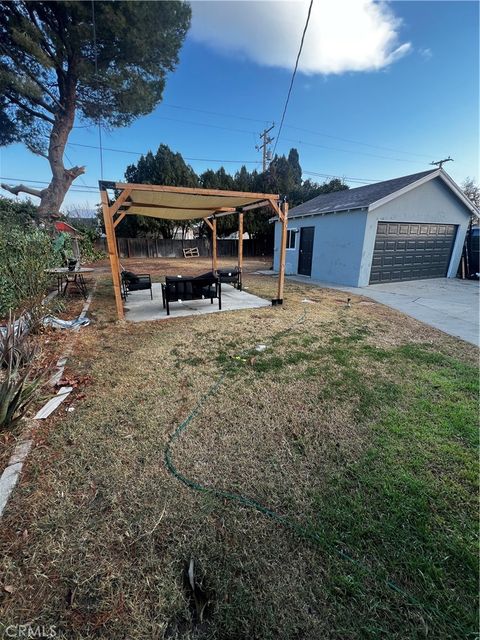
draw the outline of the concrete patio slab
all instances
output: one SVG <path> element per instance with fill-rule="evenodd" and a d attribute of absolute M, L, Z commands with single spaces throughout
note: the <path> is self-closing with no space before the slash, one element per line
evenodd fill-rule
<path fill-rule="evenodd" d="M 335 289 L 366 297 L 402 312 L 422 322 L 453 336 L 479 346 L 479 281 L 442 278 L 401 282 L 383 283 L 360 288 L 341 286 L 313 280 L 299 276 L 289 276 L 290 279 L 327 288 Z"/>
<path fill-rule="evenodd" d="M 129 295 L 125 308 L 125 317 L 127 321 L 136 322 L 158 320 L 164 320 L 172 318 L 200 315 L 219 312 L 217 299 L 212 305 L 209 299 L 170 303 L 170 316 L 167 315 L 162 303 L 161 283 L 153 283 L 152 287 L 154 300 L 150 300 L 150 291 L 138 291 Z M 230 285 L 222 284 L 222 312 L 265 307 L 271 306 L 271 302 L 244 291 L 239 291 Z"/>

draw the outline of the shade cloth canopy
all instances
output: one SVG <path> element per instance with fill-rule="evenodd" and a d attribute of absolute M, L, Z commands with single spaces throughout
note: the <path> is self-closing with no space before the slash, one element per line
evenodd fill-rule
<path fill-rule="evenodd" d="M 111 185 L 115 190 L 128 191 L 128 195 L 119 209 L 129 215 L 139 215 L 174 220 L 200 219 L 209 217 L 220 212 L 234 211 L 246 206 L 264 203 L 268 199 L 278 200 L 278 196 L 271 194 L 253 193 L 177 187 L 164 187 L 157 185 L 142 185 L 115 183 Z"/>

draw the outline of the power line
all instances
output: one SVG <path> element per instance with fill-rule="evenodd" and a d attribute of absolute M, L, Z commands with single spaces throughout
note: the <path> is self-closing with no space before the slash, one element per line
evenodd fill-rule
<path fill-rule="evenodd" d="M 245 164 L 261 164 L 260 160 L 225 159 L 202 158 L 188 157 L 182 155 L 182 159 L 190 161 L 208 162 Z M 141 156 L 149 152 L 144 152 L 113 148 L 103 147 L 103 150 L 113 152 L 134 155 Z M 94 149 L 98 149 L 99 147 L 95 145 L 90 145 L 78 143 L 72 143 L 70 142 L 66 145 Z"/>
<path fill-rule="evenodd" d="M 302 174 L 328 179 L 338 179 L 343 180 L 349 182 L 359 183 L 363 184 L 381 182 L 377 179 L 370 179 L 360 178 L 345 176 L 341 176 L 337 174 L 329 174 L 310 171 L 306 170 L 302 170 Z"/>
<path fill-rule="evenodd" d="M 344 137 L 300 127 L 290 124 L 284 123 L 283 127 L 319 136 L 338 140 L 372 148 L 408 155 L 427 158 L 431 157 L 431 155 L 398 149 L 396 148 L 378 145 Z M 253 118 L 236 114 L 229 114 L 221 112 L 212 111 L 175 104 L 163 103 L 160 106 L 174 109 L 195 112 L 213 116 L 229 118 L 254 122 L 267 123 L 270 119 Z M 155 114 L 151 114 L 154 118 L 167 120 L 197 126 L 202 126 L 249 134 L 256 136 L 256 132 L 247 130 L 233 128 L 229 127 L 173 118 Z M 90 128 L 95 125 L 75 125 L 74 128 Z"/>
<path fill-rule="evenodd" d="M 231 114 L 229 114 L 211 111 L 190 107 L 183 106 L 166 103 L 162 103 L 161 107 L 163 106 L 180 110 L 184 110 L 212 115 L 219 117 L 225 117 L 244 120 L 246 121 L 259 122 L 264 124 L 269 122 L 268 118 L 261 119 Z"/>
<path fill-rule="evenodd" d="M 155 118 L 161 120 L 165 120 L 198 126 L 223 130 L 239 133 L 246 134 L 252 134 L 256 135 L 256 131 L 240 129 L 218 125 L 203 123 L 192 121 L 173 118 L 166 116 L 158 116 L 154 115 Z"/>
<path fill-rule="evenodd" d="M 95 76 L 97 83 L 98 88 L 98 57 L 97 42 L 96 31 L 95 8 L 95 0 L 91 0 L 92 12 L 93 39 L 94 47 L 94 58 Z M 102 141 L 102 137 L 101 124 L 100 117 L 98 117 L 98 130 L 99 144 L 100 166 L 101 179 L 103 180 L 103 158 Z"/>
<path fill-rule="evenodd" d="M 403 158 L 396 158 L 355 150 L 343 149 L 306 141 L 284 138 L 283 140 L 290 143 L 317 147 L 349 154 L 354 155 L 362 155 L 401 162 L 405 162 L 413 164 L 422 164 L 421 160 L 411 160 Z M 231 163 L 256 164 L 261 164 L 261 161 L 257 160 L 216 159 L 204 158 L 197 158 L 182 156 L 186 160 L 191 161 L 208 162 Z M 102 147 L 102 151 L 107 151 L 139 156 L 146 155 L 146 151 L 142 152 L 116 148 Z M 71 146 L 94 149 L 99 149 L 100 146 L 69 142 L 66 145 Z"/>
<path fill-rule="evenodd" d="M 409 155 L 428 158 L 432 156 L 425 154 L 421 154 L 413 152 L 405 151 L 388 147 L 381 146 L 363 142 L 351 139 L 333 135 L 298 127 L 291 125 L 285 124 L 284 127 L 320 136 L 360 145 L 383 150 L 390 151 L 396 153 L 403 153 Z"/>
<path fill-rule="evenodd" d="M 306 22 L 303 31 L 294 69 L 291 80 L 280 124 L 273 152 L 274 157 L 276 150 L 282 130 L 285 117 L 291 94 L 298 66 L 299 61 L 303 47 L 304 41 L 310 18 L 312 8 L 313 4 L 313 0 L 310 0 L 310 3 L 307 16 Z"/>
<path fill-rule="evenodd" d="M 397 158 L 364 152 L 338 148 L 311 142 L 307 142 L 302 140 L 286 139 L 284 138 L 285 141 L 290 143 L 317 147 L 349 154 L 355 155 L 362 155 L 384 159 L 408 163 L 413 164 L 424 164 L 424 162 L 417 160 L 411 160 L 404 158 Z"/>
<path fill-rule="evenodd" d="M 335 178 L 352 182 L 370 183 L 379 182 L 379 179 L 370 179 L 355 177 L 343 176 L 333 173 L 324 173 L 312 171 L 306 169 L 302 170 L 302 174 L 329 179 L 335 179 Z M 0 180 L 19 182 L 28 185 L 48 185 L 49 181 L 43 180 L 45 181 L 13 177 L 0 176 Z M 85 184 L 81 186 L 98 192 L 98 186 Z M 69 190 L 74 190 L 81 189 L 81 192 L 88 192 L 80 188 L 80 186 L 72 185 Z M 206 161 L 212 161 L 207 159 Z"/>
<path fill-rule="evenodd" d="M 421 160 L 413 160 L 405 158 L 394 158 L 387 156 L 365 152 L 359 150 L 338 148 L 302 140 L 283 138 L 284 141 L 296 144 L 300 144 L 317 147 L 354 155 L 364 155 L 377 158 L 419 164 Z M 430 157 L 425 154 L 419 154 L 412 152 L 408 152 L 387 147 L 383 147 L 328 134 L 326 134 L 288 125 L 283 125 L 287 128 L 295 129 L 304 132 L 336 139 L 374 148 L 389 150 L 393 152 L 402 153 L 425 158 Z M 229 127 L 192 121 L 158 116 L 157 119 L 167 120 L 197 126 L 217 129 L 239 133 L 252 135 L 256 137 L 257 133 L 253 131 L 233 128 Z M 69 142 L 68 144 L 74 146 L 99 149 L 106 151 L 119 152 L 134 155 L 143 155 L 147 152 L 141 152 L 90 145 Z M 217 162 L 215 159 L 191 158 L 194 161 L 208 161 Z M 234 160 L 221 160 L 218 162 L 237 162 Z M 240 161 L 251 164 L 258 161 Z M 274 153 L 276 149 L 275 144 Z"/>
<path fill-rule="evenodd" d="M 20 182 L 24 184 L 43 184 L 47 185 L 51 183 L 49 181 L 45 181 L 17 178 L 0 176 L 1 181 L 2 180 Z M 85 187 L 98 190 L 98 186 L 93 186 L 84 184 Z M 76 188 L 75 185 L 71 185 L 73 186 L 69 188 Z"/>

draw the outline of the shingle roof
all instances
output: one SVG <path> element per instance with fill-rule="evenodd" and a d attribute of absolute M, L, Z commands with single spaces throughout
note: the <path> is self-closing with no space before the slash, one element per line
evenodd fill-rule
<path fill-rule="evenodd" d="M 435 168 L 430 170 L 393 179 L 359 187 L 320 195 L 291 209 L 289 213 L 289 218 L 309 214 L 318 214 L 355 209 L 364 208 L 377 201 L 405 187 L 438 170 L 439 169 Z"/>

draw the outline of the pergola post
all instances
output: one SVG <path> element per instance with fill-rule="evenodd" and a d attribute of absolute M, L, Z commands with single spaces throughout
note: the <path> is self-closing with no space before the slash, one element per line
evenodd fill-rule
<path fill-rule="evenodd" d="M 217 254 L 217 221 L 215 217 L 213 217 L 212 222 L 212 270 L 216 273 L 218 265 Z"/>
<path fill-rule="evenodd" d="M 108 195 L 105 189 L 101 189 L 101 195 L 102 209 L 104 221 L 107 243 L 112 275 L 117 313 L 120 320 L 124 319 L 124 311 L 121 291 L 120 274 L 120 266 L 118 257 L 115 232 L 112 213 L 109 206 Z"/>
<path fill-rule="evenodd" d="M 277 299 L 276 304 L 282 304 L 283 300 L 285 273 L 286 248 L 287 238 L 288 216 L 288 203 L 283 200 L 281 207 L 282 216 L 281 217 L 282 226 L 281 231 L 280 256 L 278 284 Z"/>
<path fill-rule="evenodd" d="M 244 225 L 243 227 L 244 219 L 244 213 L 239 213 L 238 237 L 238 268 L 241 274 L 243 266 L 243 243 Z"/>

